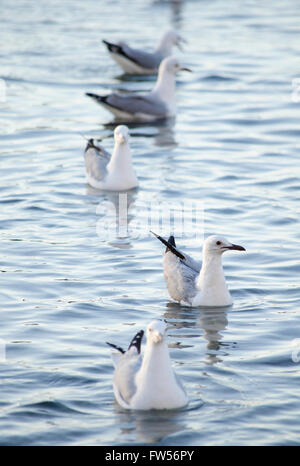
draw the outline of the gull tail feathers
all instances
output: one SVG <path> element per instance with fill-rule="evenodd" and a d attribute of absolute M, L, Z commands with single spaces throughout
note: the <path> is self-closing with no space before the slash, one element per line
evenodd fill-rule
<path fill-rule="evenodd" d="M 106 344 L 113 348 L 117 350 L 121 353 L 124 354 L 125 352 L 125 350 L 118 346 L 114 344 L 107 342 L 106 343 Z"/>
<path fill-rule="evenodd" d="M 171 251 L 171 252 L 182 260 L 185 260 L 185 256 L 176 249 L 176 245 L 174 236 L 171 235 L 168 240 L 168 241 L 163 238 L 155 233 L 151 231 L 152 234 L 163 243 L 166 247 L 166 253 L 167 251 Z"/>
<path fill-rule="evenodd" d="M 141 344 L 144 333 L 144 331 L 142 330 L 138 332 L 131 341 L 127 351 L 128 351 L 133 347 L 135 347 L 137 351 L 138 354 L 140 354 L 141 348 Z"/>
<path fill-rule="evenodd" d="M 86 151 L 91 148 L 96 149 L 94 150 L 99 151 L 99 148 L 95 145 L 94 140 L 95 139 L 91 138 L 87 140 L 87 145 L 85 151 Z"/>
<path fill-rule="evenodd" d="M 93 149 L 95 150 L 97 155 L 105 159 L 109 160 L 110 156 L 109 154 L 101 145 L 97 146 L 95 143 L 95 141 L 103 141 L 100 139 L 95 139 L 91 138 L 87 140 L 87 144 L 85 150 L 85 154 L 89 149 Z"/>

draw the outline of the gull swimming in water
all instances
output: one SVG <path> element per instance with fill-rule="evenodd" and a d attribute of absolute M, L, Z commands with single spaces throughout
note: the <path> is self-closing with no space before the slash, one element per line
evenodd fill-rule
<path fill-rule="evenodd" d="M 164 34 L 153 52 L 149 52 L 136 48 L 131 47 L 123 42 L 113 43 L 103 40 L 103 42 L 106 46 L 111 56 L 118 65 L 128 74 L 153 74 L 157 73 L 158 68 L 162 60 L 172 54 L 172 49 L 174 45 L 181 48 L 181 43 L 186 41 L 176 31 L 171 30 Z"/>
<path fill-rule="evenodd" d="M 102 105 L 114 114 L 115 118 L 122 120 L 135 120 L 150 121 L 176 116 L 176 97 L 175 92 L 176 88 L 175 77 L 176 73 L 182 70 L 191 71 L 187 68 L 181 66 L 177 58 L 173 57 L 167 57 L 161 62 L 156 83 L 153 89 L 150 93 L 141 95 L 135 93 L 125 94 L 114 93 L 104 96 L 91 93 L 86 93 L 86 95 L 92 98 L 98 103 Z"/>
<path fill-rule="evenodd" d="M 196 261 L 185 253 L 177 249 L 174 236 L 169 236 L 168 242 L 160 236 L 152 232 L 161 242 L 167 246 L 163 259 L 164 275 L 169 293 L 171 298 L 182 304 L 191 306 L 216 307 L 229 306 L 233 303 L 232 298 L 228 290 L 222 266 L 222 256 L 225 251 L 232 250 L 245 251 L 244 247 L 229 242 L 226 238 L 214 235 L 210 236 L 204 241 L 202 267 L 200 262 Z"/>
<path fill-rule="evenodd" d="M 138 181 L 133 168 L 129 143 L 129 131 L 126 125 L 118 125 L 114 131 L 114 135 L 115 145 L 111 156 L 103 147 L 96 145 L 93 139 L 89 140 L 84 153 L 86 176 L 87 182 L 94 188 L 114 191 L 127 190 L 134 188 L 138 186 Z"/>
<path fill-rule="evenodd" d="M 136 334 L 126 351 L 116 345 L 107 343 L 119 352 L 113 353 L 112 358 L 115 368 L 113 385 L 115 397 L 120 406 L 126 409 L 146 410 L 155 409 L 175 409 L 183 407 L 189 402 L 185 391 L 172 368 L 166 337 L 167 325 L 165 321 L 159 320 L 154 320 L 148 325 L 146 334 L 147 341 L 143 357 L 141 355 L 141 342 L 143 337 L 144 331 L 142 330 Z"/>

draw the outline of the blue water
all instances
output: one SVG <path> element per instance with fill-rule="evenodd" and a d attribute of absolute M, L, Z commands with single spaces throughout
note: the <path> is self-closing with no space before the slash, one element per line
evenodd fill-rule
<path fill-rule="evenodd" d="M 295 0 L 265 2 L 253 1 L 134 1 L 106 0 L 17 2 L 1 1 L 0 77 L 6 83 L 6 99 L 1 104 L 1 280 L 0 445 L 300 445 L 300 379 L 299 266 L 299 195 L 300 95 L 295 79 L 300 78 L 299 3 Z M 188 41 L 184 52 L 175 53 L 194 73 L 178 75 L 177 98 L 178 112 L 176 120 L 162 124 L 130 125 L 132 154 L 141 186 L 129 195 L 131 225 L 147 218 L 142 206 L 155 202 L 173 203 L 179 211 L 185 201 L 203 203 L 203 232 L 197 237 L 176 235 L 179 247 L 201 259 L 202 235 L 221 234 L 246 248 L 247 253 L 227 253 L 222 259 L 234 306 L 228 309 L 193 309 L 174 304 L 169 299 L 162 273 L 162 246 L 146 229 L 137 235 L 131 230 L 126 237 L 109 237 L 102 228 L 108 206 L 117 204 L 117 195 L 94 191 L 86 185 L 83 158 L 85 142 L 82 136 L 102 138 L 106 148 L 112 151 L 114 123 L 110 114 L 85 96 L 85 92 L 108 92 L 112 90 L 148 91 L 153 85 L 155 77 L 127 78 L 110 58 L 100 40 L 126 40 L 149 48 L 163 31 L 175 26 Z M 135 333 L 155 318 L 165 318 L 170 325 L 168 340 L 174 367 L 185 386 L 191 402 L 185 410 L 157 413 L 125 412 L 115 403 L 112 388 L 113 369 L 107 340 L 125 347 Z"/>

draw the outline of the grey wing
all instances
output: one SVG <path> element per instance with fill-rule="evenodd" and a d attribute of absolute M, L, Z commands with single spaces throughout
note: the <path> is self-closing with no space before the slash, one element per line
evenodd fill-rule
<path fill-rule="evenodd" d="M 189 268 L 193 270 L 196 274 L 197 276 L 200 272 L 201 268 L 201 262 L 195 260 L 190 256 L 185 253 L 183 253 L 181 252 L 185 259 L 181 259 L 181 262 Z"/>
<path fill-rule="evenodd" d="M 92 177 L 97 180 L 101 181 L 105 177 L 107 173 L 107 165 L 110 159 L 110 155 L 105 149 L 100 146 L 91 146 L 86 149 L 84 154 L 86 170 L 87 175 Z"/>
<path fill-rule="evenodd" d="M 167 113 L 167 108 L 165 104 L 159 99 L 152 94 L 149 94 L 149 96 L 141 96 L 133 94 L 128 95 L 112 94 L 108 96 L 107 95 L 105 103 L 120 110 L 129 114 L 147 114 L 163 118 Z"/>
<path fill-rule="evenodd" d="M 114 381 L 115 393 L 117 400 L 120 404 L 129 404 L 131 399 L 136 391 L 135 376 L 139 369 L 140 369 L 142 360 L 140 355 L 131 356 L 126 353 L 120 357 L 117 363 L 114 375 Z"/>
<path fill-rule="evenodd" d="M 180 261 L 179 269 L 180 271 L 180 278 L 182 281 L 181 287 L 182 301 L 189 303 L 193 298 L 196 294 L 197 291 L 196 288 L 195 282 L 196 278 L 199 274 L 199 272 L 198 272 L 186 265 L 185 264 L 181 259 Z"/>
<path fill-rule="evenodd" d="M 162 58 L 160 54 L 155 52 L 153 53 L 146 52 L 132 48 L 127 45 L 124 44 L 122 47 L 122 52 L 123 50 L 124 55 L 141 67 L 150 69 L 154 69 L 158 68 Z"/>
<path fill-rule="evenodd" d="M 167 250 L 164 255 L 163 263 L 164 267 L 164 275 L 170 296 L 176 301 L 183 302 L 191 304 L 192 300 L 196 294 L 197 290 L 196 285 L 196 279 L 198 275 L 198 272 L 192 268 L 186 265 L 184 261 L 180 257 L 169 250 Z M 176 248 L 176 252 L 179 253 L 179 252 Z"/>

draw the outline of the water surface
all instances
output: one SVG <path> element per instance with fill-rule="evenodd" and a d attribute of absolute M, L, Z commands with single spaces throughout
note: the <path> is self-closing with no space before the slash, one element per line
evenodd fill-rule
<path fill-rule="evenodd" d="M 1 341 L 7 352 L 0 364 L 0 445 L 13 445 L 296 445 L 300 445 L 300 365 L 296 362 L 300 335 L 299 312 L 299 190 L 300 106 L 293 80 L 299 76 L 299 6 L 297 0 L 267 2 L 247 1 L 131 1 L 127 3 L 109 0 L 16 2 L 13 9 L 10 2 L 2 0 L 0 76 L 6 82 L 6 101 L 1 103 L 1 323 Z M 112 150 L 114 125 L 110 114 L 85 96 L 85 92 L 146 91 L 152 88 L 155 77 L 125 77 L 108 55 L 100 40 L 127 40 L 149 48 L 162 31 L 175 26 L 188 41 L 184 53 L 176 53 L 194 73 L 178 75 L 177 119 L 162 124 L 130 125 L 132 152 L 141 187 L 129 193 L 130 223 L 148 219 L 142 207 L 152 202 L 173 203 L 180 209 L 185 201 L 204 203 L 204 231 L 196 238 L 187 235 L 176 238 L 179 246 L 200 259 L 203 235 L 219 233 L 248 249 L 246 254 L 228 253 L 222 261 L 235 306 L 228 309 L 191 309 L 170 302 L 162 274 L 162 246 L 147 230 L 121 238 L 107 237 L 102 227 L 108 207 L 117 204 L 119 196 L 90 189 L 86 184 L 83 161 L 85 142 L 82 136 L 102 138 L 107 150 Z M 169 321 L 169 347 L 174 366 L 188 393 L 191 402 L 185 410 L 157 413 L 125 412 L 115 403 L 112 391 L 112 365 L 107 340 L 126 347 L 133 335 L 156 317 Z"/>

